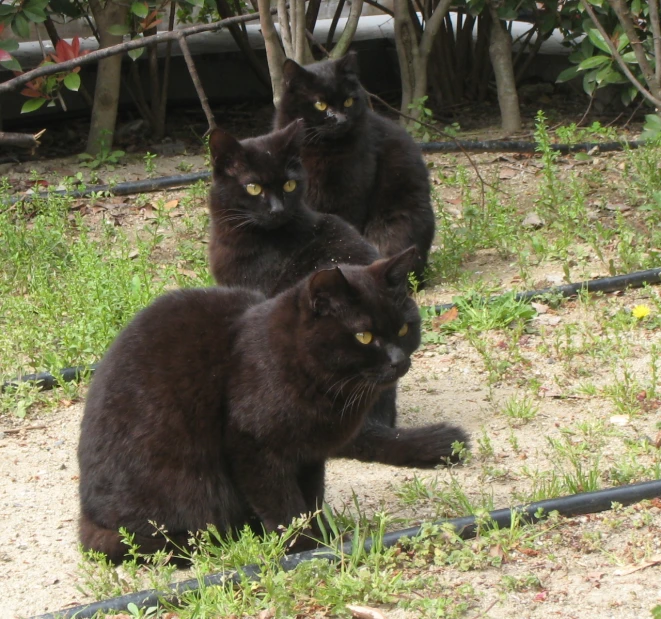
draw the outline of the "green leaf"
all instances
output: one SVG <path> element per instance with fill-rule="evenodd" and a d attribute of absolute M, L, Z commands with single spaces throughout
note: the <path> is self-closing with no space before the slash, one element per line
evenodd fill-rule
<path fill-rule="evenodd" d="M 110 26 L 107 30 L 108 33 L 115 36 L 121 36 L 129 34 L 130 30 L 128 26 L 124 24 L 117 24 Z"/>
<path fill-rule="evenodd" d="M 596 76 L 597 70 L 592 70 L 585 74 L 583 80 L 583 88 L 587 95 L 592 95 L 597 87 Z"/>
<path fill-rule="evenodd" d="M 608 72 L 602 77 L 603 83 L 608 84 L 625 84 L 630 82 L 626 77 L 613 67 L 610 67 Z"/>
<path fill-rule="evenodd" d="M 626 64 L 637 64 L 636 55 L 635 57 L 635 52 L 631 51 L 624 54 L 622 54 L 622 58 Z"/>
<path fill-rule="evenodd" d="M 35 23 L 43 23 L 46 19 L 46 15 L 41 9 L 37 8 L 27 8 L 27 7 L 23 9 L 23 14 L 31 21 Z"/>
<path fill-rule="evenodd" d="M 629 39 L 626 33 L 622 33 L 619 38 L 618 41 L 617 45 L 617 49 L 620 53 L 629 43 Z"/>
<path fill-rule="evenodd" d="M 645 116 L 644 130 L 640 137 L 641 140 L 654 140 L 658 139 L 661 135 L 661 118 L 656 114 L 650 114 Z"/>
<path fill-rule="evenodd" d="M 579 68 L 576 66 L 574 66 L 562 71 L 556 79 L 556 83 L 560 83 L 568 81 L 576 77 L 579 72 Z"/>
<path fill-rule="evenodd" d="M 10 39 L 6 40 L 0 40 L 0 49 L 10 52 L 16 51 L 19 47 L 19 42 L 14 39 Z"/>
<path fill-rule="evenodd" d="M 12 71 L 22 71 L 22 67 L 16 59 L 12 57 L 11 59 L 0 61 L 0 65 L 5 68 Z"/>
<path fill-rule="evenodd" d="M 26 39 L 30 37 L 30 22 L 26 16 L 22 13 L 17 13 L 12 22 L 11 27 L 14 32 L 18 37 Z"/>
<path fill-rule="evenodd" d="M 80 87 L 81 81 L 80 75 L 77 73 L 70 73 L 63 79 L 64 86 L 68 89 L 72 91 L 78 91 Z"/>
<path fill-rule="evenodd" d="M 204 0 L 185 0 L 187 4 L 189 4 L 195 7 L 202 7 L 204 4 Z"/>
<path fill-rule="evenodd" d="M 582 61 L 578 66 L 578 70 L 585 70 L 595 68 L 611 62 L 611 57 L 602 55 L 596 55 L 598 56 L 593 56 Z"/>
<path fill-rule="evenodd" d="M 17 13 L 18 9 L 16 7 L 6 4 L 0 4 L 0 17 L 10 15 Z"/>
<path fill-rule="evenodd" d="M 132 13 L 138 17 L 143 18 L 147 17 L 149 10 L 147 3 L 143 2 L 133 2 L 130 9 Z"/>
<path fill-rule="evenodd" d="M 145 47 L 143 47 L 128 51 L 128 54 L 130 58 L 134 61 L 135 61 L 140 57 L 141 57 L 144 52 Z"/>
<path fill-rule="evenodd" d="M 587 32 L 589 40 L 593 43 L 594 46 L 603 51 L 610 53 L 610 49 L 607 44 L 605 40 L 599 31 L 592 27 Z"/>
<path fill-rule="evenodd" d="M 26 100 L 21 109 L 21 113 L 27 113 L 38 110 L 40 108 L 41 108 L 46 101 L 46 99 L 42 98 L 31 98 Z"/>

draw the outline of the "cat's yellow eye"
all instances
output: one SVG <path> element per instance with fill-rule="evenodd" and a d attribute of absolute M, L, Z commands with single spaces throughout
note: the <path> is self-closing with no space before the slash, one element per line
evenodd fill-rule
<path fill-rule="evenodd" d="M 343 105 L 344 105 L 345 108 L 348 108 L 352 106 L 354 102 L 354 98 L 350 97 L 345 100 Z"/>
<path fill-rule="evenodd" d="M 367 331 L 363 332 L 354 333 L 357 340 L 361 343 L 366 345 L 370 343 L 372 341 L 373 337 L 371 332 Z"/>
<path fill-rule="evenodd" d="M 250 183 L 245 186 L 245 188 L 248 194 L 254 196 L 260 195 L 262 193 L 262 189 L 261 185 L 254 183 Z"/>
<path fill-rule="evenodd" d="M 297 184 L 295 180 L 291 179 L 283 184 L 283 188 L 285 192 L 293 192 L 296 188 Z"/>
<path fill-rule="evenodd" d="M 318 110 L 320 111 L 324 111 L 328 108 L 328 104 L 322 101 L 318 101 L 314 103 L 314 107 Z"/>
<path fill-rule="evenodd" d="M 398 333 L 398 336 L 401 337 L 405 336 L 408 332 L 408 324 L 405 323 L 401 328 Z"/>

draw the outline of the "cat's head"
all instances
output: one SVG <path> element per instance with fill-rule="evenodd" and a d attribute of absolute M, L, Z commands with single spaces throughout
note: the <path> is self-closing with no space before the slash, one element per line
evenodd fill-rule
<path fill-rule="evenodd" d="M 360 123 L 368 108 L 367 96 L 359 81 L 357 59 L 356 53 L 351 52 L 339 60 L 328 60 L 302 67 L 290 58 L 286 60 L 283 67 L 284 90 L 279 106 L 280 119 L 290 119 L 300 118 L 304 120 L 306 129 L 306 141 L 313 143 L 319 139 L 330 139 L 339 138 L 348 134 Z"/>
<path fill-rule="evenodd" d="M 353 378 L 367 385 L 389 386 L 406 373 L 410 366 L 410 356 L 420 344 L 420 315 L 416 304 L 408 295 L 408 275 L 415 259 L 415 248 L 411 248 L 391 258 L 379 260 L 367 266 L 340 265 L 336 268 L 318 271 L 307 279 L 301 291 L 301 304 L 304 309 L 303 336 L 314 363 L 321 364 L 325 372 L 339 380 Z"/>
<path fill-rule="evenodd" d="M 304 199 L 307 176 L 300 159 L 300 148 L 303 135 L 302 121 L 294 121 L 284 128 L 262 136 L 239 141 L 221 128 L 214 129 L 210 136 L 209 145 L 213 170 L 213 183 L 211 191 L 211 208 L 225 210 L 224 219 L 225 223 L 234 227 L 250 225 L 268 229 L 275 229 L 286 223 L 299 212 Z"/>

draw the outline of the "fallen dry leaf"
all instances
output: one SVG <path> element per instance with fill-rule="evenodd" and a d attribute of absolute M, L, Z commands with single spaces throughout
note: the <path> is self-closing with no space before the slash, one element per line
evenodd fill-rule
<path fill-rule="evenodd" d="M 262 611 L 258 614 L 258 619 L 273 619 L 275 616 L 276 612 L 274 608 L 269 608 L 271 609 L 266 609 Z"/>
<path fill-rule="evenodd" d="M 533 600 L 536 602 L 541 602 L 546 601 L 546 600 L 548 596 L 548 591 L 544 590 L 539 592 L 534 596 Z"/>
<path fill-rule="evenodd" d="M 165 203 L 163 207 L 166 210 L 171 210 L 177 207 L 179 202 L 179 201 L 175 199 L 176 200 L 171 200 Z"/>
<path fill-rule="evenodd" d="M 185 275 L 192 278 L 198 278 L 197 273 L 191 270 L 180 268 L 178 268 L 177 271 L 180 274 Z"/>
<path fill-rule="evenodd" d="M 655 555 L 649 559 L 640 563 L 640 564 L 621 569 L 615 570 L 614 575 L 619 576 L 627 575 L 643 569 L 661 564 L 661 555 Z"/>
<path fill-rule="evenodd" d="M 531 306 L 535 309 L 538 314 L 546 314 L 549 310 L 549 306 L 541 303 L 535 302 L 531 302 Z"/>
<path fill-rule="evenodd" d="M 347 609 L 351 611 L 352 616 L 358 619 L 386 619 L 385 615 L 377 609 L 371 607 L 367 607 L 354 605 L 347 605 Z"/>
<path fill-rule="evenodd" d="M 432 323 L 433 327 L 439 327 L 440 325 L 448 323 L 458 318 L 459 311 L 457 307 L 455 306 L 439 316 L 433 318 Z"/>

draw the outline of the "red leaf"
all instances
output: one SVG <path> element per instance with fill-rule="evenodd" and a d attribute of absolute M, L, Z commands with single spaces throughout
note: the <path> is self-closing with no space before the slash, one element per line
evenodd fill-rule
<path fill-rule="evenodd" d="M 0 62 L 3 61 L 11 60 L 12 56 L 5 50 L 4 49 L 0 49 Z"/>
<path fill-rule="evenodd" d="M 542 602 L 546 600 L 548 596 L 548 592 L 547 590 L 543 590 L 538 593 L 533 598 L 535 602 Z"/>

